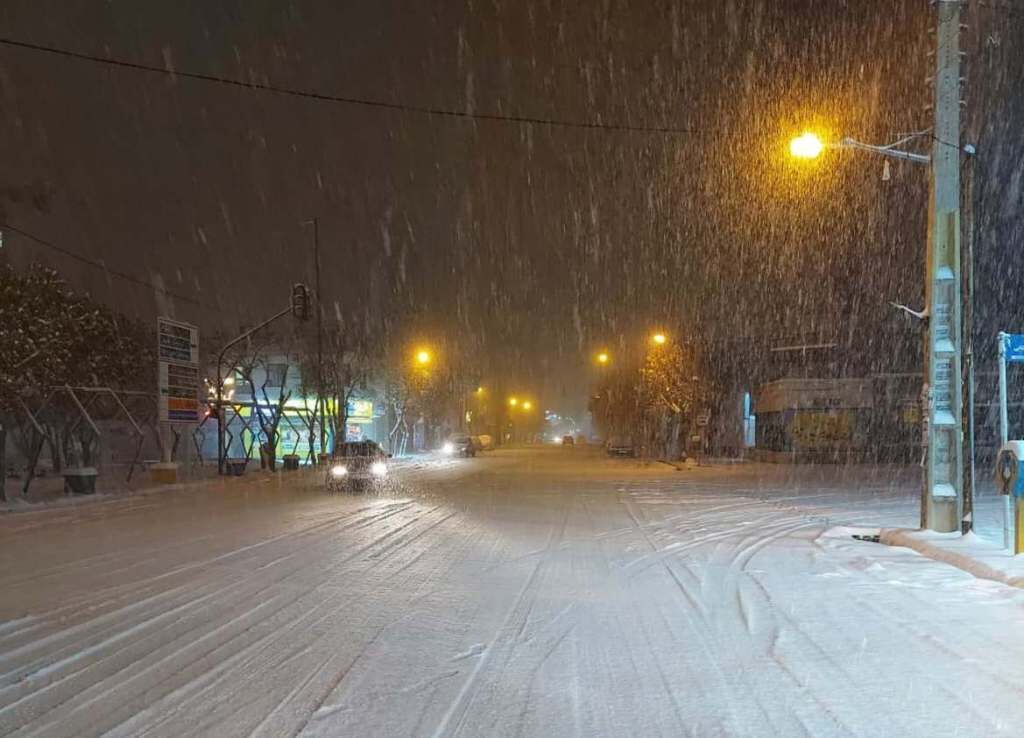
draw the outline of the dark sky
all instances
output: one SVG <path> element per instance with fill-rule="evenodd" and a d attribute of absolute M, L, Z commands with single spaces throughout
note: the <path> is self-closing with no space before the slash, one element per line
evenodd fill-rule
<path fill-rule="evenodd" d="M 45 208 L 4 200 L 5 220 L 76 254 L 108 265 L 107 273 L 10 234 L 4 241 L 8 259 L 45 258 L 98 296 L 148 319 L 157 308 L 153 289 L 111 274 L 113 270 L 172 293 L 170 309 L 210 330 L 246 323 L 284 301 L 291 281 L 312 279 L 312 232 L 302 221 L 319 216 L 327 313 L 405 341 L 424 336 L 441 341 L 485 374 L 502 370 L 526 384 L 553 373 L 572 377 L 598 344 L 626 351 L 654 324 L 680 334 L 771 336 L 781 340 L 844 333 L 916 341 L 887 302 L 921 303 L 927 173 L 902 164 L 882 183 L 880 162 L 842 153 L 810 169 L 796 169 L 783 156 L 786 138 L 810 124 L 834 135 L 883 142 L 926 121 L 929 5 L 925 0 L 786 0 L 535 2 L 192 2 L 161 3 L 8 0 L 0 9 L 3 37 L 133 62 L 339 96 L 464 112 L 682 130 L 653 133 L 456 118 L 293 97 L 126 69 L 0 46 L 0 187 L 48 192 Z M 1021 153 L 1021 106 L 1020 19 L 983 9 L 968 35 L 972 125 L 1000 143 L 986 163 L 988 264 L 1002 263 L 996 250 L 1021 240 L 1011 153 Z M 1000 295 L 991 310 L 1006 314 L 1009 301 Z"/>

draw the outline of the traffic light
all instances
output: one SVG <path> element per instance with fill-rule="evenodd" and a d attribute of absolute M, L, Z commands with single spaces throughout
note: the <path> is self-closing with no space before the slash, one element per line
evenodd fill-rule
<path fill-rule="evenodd" d="M 307 321 L 311 315 L 309 290 L 305 284 L 298 283 L 293 285 L 291 297 L 291 307 L 293 316 L 300 321 Z"/>

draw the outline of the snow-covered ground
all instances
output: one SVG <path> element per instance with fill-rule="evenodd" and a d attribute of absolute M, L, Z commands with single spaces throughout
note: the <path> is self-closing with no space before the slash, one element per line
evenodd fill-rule
<path fill-rule="evenodd" d="M 472 460 L 423 463 L 397 471 L 400 482 L 388 495 L 326 495 L 309 476 L 234 480 L 201 488 L 0 517 L 0 733 L 27 736 L 235 736 L 970 736 L 1017 735 L 1024 719 L 1024 591 L 981 579 L 904 549 L 854 541 L 845 526 L 915 526 L 917 507 L 912 473 L 890 469 L 740 465 L 685 470 L 608 460 L 585 448 L 498 452 Z M 978 515 L 996 530 L 996 500 L 988 500 Z"/>

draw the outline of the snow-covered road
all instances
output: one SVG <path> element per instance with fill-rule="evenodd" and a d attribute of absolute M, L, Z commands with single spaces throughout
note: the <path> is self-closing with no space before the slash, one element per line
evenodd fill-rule
<path fill-rule="evenodd" d="M 3 516 L 0 525 L 0 734 L 27 736 L 783 736 L 1016 736 L 1024 722 L 1024 592 L 981 580 L 907 551 L 852 540 L 840 524 L 913 525 L 917 509 L 910 480 L 889 470 L 742 465 L 686 470 L 608 460 L 586 449 L 542 449 L 406 468 L 396 489 L 384 496 L 326 495 L 314 484 L 242 478 L 196 490 Z"/>

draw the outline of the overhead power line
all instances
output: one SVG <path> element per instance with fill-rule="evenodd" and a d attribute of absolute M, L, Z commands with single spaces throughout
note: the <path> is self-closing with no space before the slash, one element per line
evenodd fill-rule
<path fill-rule="evenodd" d="M 219 312 L 223 312 L 218 308 L 204 303 L 194 297 L 175 292 L 153 284 L 145 279 L 108 267 L 105 263 L 91 259 L 76 253 L 22 229 L 0 222 L 0 231 L 7 231 L 18 234 L 38 244 L 77 261 L 101 270 L 110 275 L 145 288 L 160 292 L 170 297 Z"/>
<path fill-rule="evenodd" d="M 413 105 L 404 103 L 336 95 L 235 79 L 209 74 L 175 70 L 112 58 L 103 57 L 12 39 L 0 37 L 0 44 L 10 47 L 30 50 L 71 59 L 167 76 L 191 79 L 228 86 L 312 100 L 457 119 L 522 124 L 530 124 L 550 127 L 655 134 L 693 134 L 691 129 L 667 126 L 653 126 L 566 120 L 527 116 L 472 112 L 445 108 Z"/>

